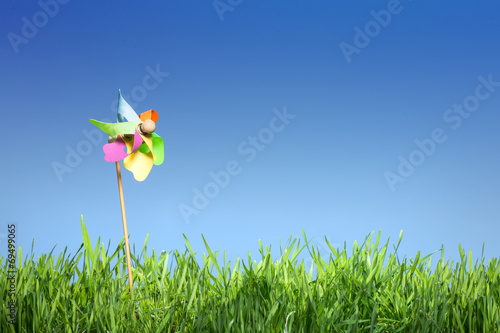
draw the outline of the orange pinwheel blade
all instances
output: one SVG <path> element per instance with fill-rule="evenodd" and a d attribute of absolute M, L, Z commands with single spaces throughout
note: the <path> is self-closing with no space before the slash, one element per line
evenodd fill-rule
<path fill-rule="evenodd" d="M 158 113 L 152 109 L 151 110 L 144 112 L 139 115 L 139 118 L 143 121 L 149 119 L 155 122 L 156 123 L 158 119 Z"/>

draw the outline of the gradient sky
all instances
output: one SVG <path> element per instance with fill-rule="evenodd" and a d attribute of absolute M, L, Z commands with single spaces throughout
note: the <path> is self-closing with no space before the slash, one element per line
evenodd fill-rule
<path fill-rule="evenodd" d="M 46 0 L 27 2 L 4 0 L 0 6 L 0 107 L 4 121 L 2 131 L 7 144 L 0 165 L 0 254 L 6 255 L 7 223 L 17 223 L 17 242 L 28 252 L 35 238 L 34 254 L 47 253 L 57 244 L 56 253 L 67 247 L 73 254 L 81 244 L 80 215 L 84 217 L 93 244 L 100 237 L 114 249 L 123 236 L 115 166 L 103 160 L 104 139 L 88 119 L 115 121 L 118 88 L 138 113 L 154 108 L 160 115 L 156 131 L 165 141 L 165 163 L 154 168 L 145 182 L 137 182 L 126 169 L 122 173 L 130 242 L 140 249 L 149 231 L 149 249 L 184 251 L 184 232 L 195 251 L 204 252 L 202 232 L 213 250 L 227 251 L 227 257 L 247 259 L 248 250 L 257 259 L 259 239 L 278 253 L 280 237 L 283 245 L 291 234 L 300 238 L 302 228 L 326 256 L 325 235 L 337 247 L 362 241 L 369 232 L 382 230 L 382 239 L 395 243 L 401 230 L 405 231 L 399 254 L 413 257 L 420 249 L 424 255 L 445 246 L 445 256 L 458 260 L 458 243 L 478 257 L 485 242 L 485 258 L 499 257 L 500 211 L 500 115 L 500 3 L 495 1 L 294 1 L 92 1 Z M 221 185 L 216 185 L 211 174 L 219 174 Z M 234 174 L 222 176 L 228 166 Z M 197 193 L 209 195 L 204 202 Z"/>

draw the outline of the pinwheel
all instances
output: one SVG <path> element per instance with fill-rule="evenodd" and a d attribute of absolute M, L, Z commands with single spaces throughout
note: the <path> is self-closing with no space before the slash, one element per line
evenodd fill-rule
<path fill-rule="evenodd" d="M 122 186 L 120 166 L 119 161 L 123 160 L 124 167 L 133 173 L 135 179 L 139 181 L 145 180 L 149 174 L 153 165 L 159 165 L 163 163 L 164 155 L 163 139 L 154 132 L 156 128 L 156 122 L 158 119 L 158 114 L 153 110 L 146 111 L 138 116 L 132 108 L 123 98 L 119 91 L 117 119 L 118 123 L 105 123 L 90 119 L 90 122 L 109 135 L 108 144 L 105 144 L 103 148 L 105 155 L 104 159 L 109 162 L 116 162 L 116 166 L 125 241 L 129 280 L 130 293 L 132 298 L 133 280 L 130 259 L 130 251 Z"/>
<path fill-rule="evenodd" d="M 124 167 L 132 172 L 136 180 L 141 181 L 145 180 L 151 170 L 153 165 L 159 165 L 163 163 L 164 156 L 163 147 L 163 139 L 153 132 L 155 129 L 155 124 L 158 119 L 158 114 L 153 110 L 146 111 L 138 116 L 119 92 L 117 123 L 104 123 L 92 119 L 89 121 L 110 136 L 110 143 L 104 145 L 103 149 L 105 154 L 104 159 L 109 162 L 116 162 L 124 159 Z"/>

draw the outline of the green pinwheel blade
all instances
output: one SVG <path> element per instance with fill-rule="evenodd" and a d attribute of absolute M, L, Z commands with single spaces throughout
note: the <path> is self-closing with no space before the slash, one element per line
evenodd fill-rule
<path fill-rule="evenodd" d="M 138 150 L 142 153 L 145 153 L 146 154 L 150 152 L 150 149 L 146 143 L 147 142 L 143 142 L 140 146 Z"/>
<path fill-rule="evenodd" d="M 155 133 L 151 133 L 152 139 L 153 152 L 154 160 L 154 165 L 160 165 L 163 163 L 164 159 L 164 146 L 163 139 Z"/>
<path fill-rule="evenodd" d="M 107 123 L 101 122 L 91 119 L 90 118 L 90 122 L 110 136 L 115 137 L 118 135 L 127 134 L 135 134 L 136 125 L 140 122 L 133 122 L 111 123 Z"/>

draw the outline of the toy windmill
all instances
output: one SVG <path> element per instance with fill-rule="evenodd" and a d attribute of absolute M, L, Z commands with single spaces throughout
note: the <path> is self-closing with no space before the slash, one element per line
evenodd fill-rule
<path fill-rule="evenodd" d="M 158 114 L 153 110 L 146 111 L 138 116 L 129 104 L 125 101 L 119 92 L 117 119 L 118 123 L 105 123 L 90 119 L 90 122 L 109 135 L 108 144 L 103 145 L 103 150 L 105 154 L 104 159 L 109 162 L 116 162 L 116 167 L 124 232 L 129 280 L 130 294 L 132 295 L 133 282 L 131 264 L 130 253 L 122 184 L 120 166 L 119 161 L 123 160 L 124 167 L 133 173 L 135 179 L 139 181 L 145 180 L 152 168 L 153 164 L 158 165 L 163 164 L 164 153 L 163 139 L 154 132 L 156 128 L 156 122 L 158 119 Z"/>

